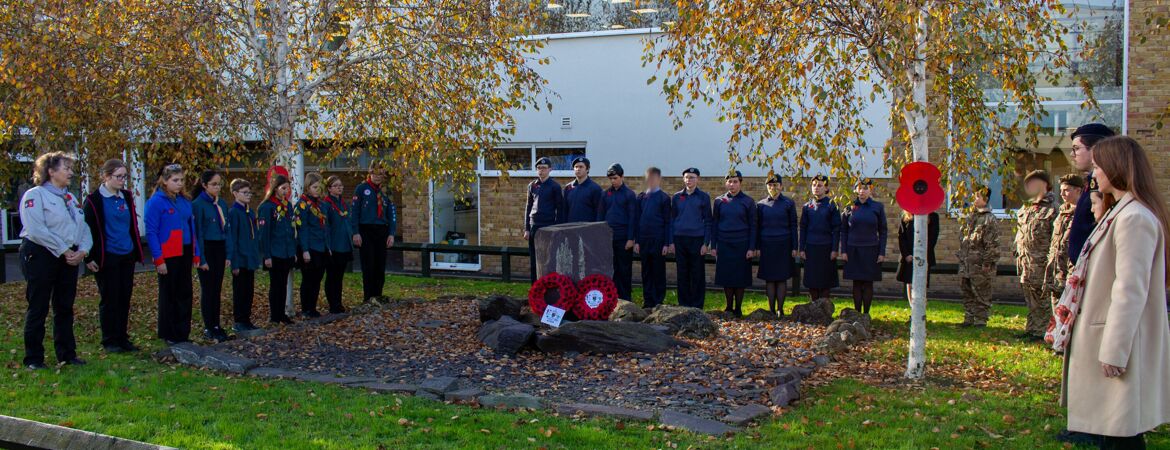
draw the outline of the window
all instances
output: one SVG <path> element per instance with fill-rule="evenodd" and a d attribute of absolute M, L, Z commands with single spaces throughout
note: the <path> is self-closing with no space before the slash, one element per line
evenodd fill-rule
<path fill-rule="evenodd" d="M 537 23 L 535 34 L 549 34 L 660 27 L 672 25 L 678 16 L 674 0 L 550 0 L 543 15 Z"/>
<path fill-rule="evenodd" d="M 562 176 L 571 174 L 572 168 L 571 161 L 577 157 L 586 156 L 586 146 L 582 143 L 571 143 L 569 144 L 511 144 L 493 149 L 504 157 L 507 167 L 500 167 L 489 157 L 482 158 L 480 174 L 484 176 L 499 176 L 505 169 L 511 175 L 535 175 L 535 161 L 543 157 L 548 157 L 552 162 L 552 172 L 554 176 Z"/>
<path fill-rule="evenodd" d="M 455 245 L 479 245 L 479 190 L 478 181 L 465 189 L 456 189 L 450 179 L 431 183 L 431 230 L 430 234 L 432 243 Z M 470 254 L 436 252 L 431 254 L 433 268 L 455 270 L 480 270 L 480 260 L 478 255 Z"/>

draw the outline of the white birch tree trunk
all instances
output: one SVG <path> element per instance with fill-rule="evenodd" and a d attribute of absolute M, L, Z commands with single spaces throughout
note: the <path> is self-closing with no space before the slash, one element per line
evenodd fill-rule
<path fill-rule="evenodd" d="M 928 215 L 914 215 L 914 256 L 911 301 L 911 325 L 907 366 L 905 376 L 911 379 L 921 379 L 925 376 L 926 316 L 927 259 Z M 919 8 L 915 44 L 915 57 L 908 74 L 911 84 L 911 102 L 904 114 L 909 129 L 914 161 L 929 161 L 927 101 L 926 97 L 927 85 L 925 53 L 928 36 L 928 21 L 931 2 L 926 2 Z"/>

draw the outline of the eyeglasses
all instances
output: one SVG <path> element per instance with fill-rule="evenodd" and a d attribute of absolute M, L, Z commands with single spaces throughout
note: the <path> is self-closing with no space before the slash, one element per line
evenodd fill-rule
<path fill-rule="evenodd" d="M 252 192 L 247 190 L 236 191 L 236 195 L 244 196 L 248 196 L 252 195 Z"/>
<path fill-rule="evenodd" d="M 119 175 L 112 175 L 111 178 L 123 181 L 127 179 L 129 175 L 125 174 L 121 174 Z"/>
<path fill-rule="evenodd" d="M 1089 148 L 1079 145 L 1073 145 L 1071 148 L 1071 155 L 1075 156 L 1078 152 L 1082 152 L 1090 150 L 1089 149 Z"/>

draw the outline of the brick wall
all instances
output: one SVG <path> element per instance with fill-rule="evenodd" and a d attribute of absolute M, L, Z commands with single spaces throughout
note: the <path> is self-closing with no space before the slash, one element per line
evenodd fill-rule
<path fill-rule="evenodd" d="M 1170 16 L 1170 4 L 1160 0 L 1135 0 L 1130 3 L 1130 32 L 1128 74 L 1128 106 L 1127 110 L 1128 134 L 1138 140 L 1149 154 L 1164 198 L 1170 199 L 1170 164 L 1170 146 L 1167 142 L 1167 133 L 1155 128 L 1155 124 L 1170 104 L 1170 73 L 1167 69 L 1170 63 L 1170 30 L 1155 31 L 1146 24 L 1145 18 L 1155 16 L 1164 18 Z M 1143 44 L 1142 38 L 1147 39 Z"/>

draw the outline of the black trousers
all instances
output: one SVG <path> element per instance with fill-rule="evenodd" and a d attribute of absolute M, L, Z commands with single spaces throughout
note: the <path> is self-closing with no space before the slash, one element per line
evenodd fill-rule
<path fill-rule="evenodd" d="M 359 250 L 363 283 L 363 300 L 382 296 L 385 282 L 385 270 L 387 255 L 387 250 L 385 244 L 389 236 L 389 227 L 382 225 L 359 225 L 359 234 L 362 241 L 362 245 Z"/>
<path fill-rule="evenodd" d="M 699 308 L 703 308 L 705 300 L 706 282 L 704 257 L 701 253 L 704 237 L 674 236 L 675 247 L 679 305 Z"/>
<path fill-rule="evenodd" d="M 53 337 L 55 353 L 58 361 L 67 361 L 76 357 L 76 342 L 73 327 L 74 322 L 73 307 L 77 289 L 78 267 L 67 264 L 64 257 L 56 257 L 45 247 L 25 239 L 20 246 L 21 269 L 26 280 L 26 298 L 28 305 L 25 319 L 24 334 L 25 351 L 24 364 L 44 364 L 44 351 L 45 323 L 50 307 L 53 311 Z"/>
<path fill-rule="evenodd" d="M 344 276 L 350 260 L 352 259 L 352 254 L 348 252 L 344 253 L 334 253 L 329 259 L 325 275 L 325 292 L 329 307 L 329 313 L 340 313 L 345 311 L 342 298 L 342 292 Z"/>
<path fill-rule="evenodd" d="M 627 240 L 612 240 L 613 262 L 613 277 L 617 290 L 619 299 L 632 300 L 632 273 L 633 249 L 626 250 L 625 245 Z"/>
<path fill-rule="evenodd" d="M 116 346 L 129 344 L 128 324 L 132 293 L 135 264 L 135 255 L 131 254 L 123 255 L 106 254 L 102 256 L 103 264 L 95 274 L 95 279 L 100 295 L 99 306 L 99 319 L 102 336 L 101 341 L 102 346 Z"/>
<path fill-rule="evenodd" d="M 238 273 L 234 274 L 232 281 L 233 295 L 233 319 L 235 323 L 252 325 L 251 316 L 255 288 L 254 284 L 255 280 L 255 271 L 247 269 L 238 269 Z"/>
<path fill-rule="evenodd" d="M 641 275 L 643 290 L 643 307 L 650 308 L 662 304 L 665 298 L 666 290 L 666 261 L 662 253 L 664 241 L 660 240 L 646 240 L 639 245 L 641 260 Z"/>
<path fill-rule="evenodd" d="M 304 313 L 317 312 L 317 305 L 321 289 L 321 284 L 326 272 L 326 269 L 329 263 L 329 254 L 310 250 L 310 258 L 309 262 L 303 262 L 301 267 L 302 277 L 300 288 L 301 311 Z"/>
<path fill-rule="evenodd" d="M 208 265 L 208 270 L 197 270 L 200 285 L 201 299 L 200 308 L 205 328 L 209 330 L 220 327 L 222 288 L 225 273 L 226 251 L 226 245 L 224 241 L 204 241 L 204 247 L 202 251 L 202 261 Z"/>
<path fill-rule="evenodd" d="M 183 255 L 165 259 L 167 270 L 167 275 L 158 274 L 158 334 L 161 339 L 176 342 L 184 342 L 189 341 L 192 317 L 193 287 L 191 274 L 193 261 L 192 247 L 186 244 L 183 248 Z"/>
<path fill-rule="evenodd" d="M 1103 450 L 1144 450 L 1146 446 L 1143 432 L 1139 434 L 1131 437 L 1119 437 L 1103 436 L 1101 443 L 1099 448 Z"/>
<path fill-rule="evenodd" d="M 287 282 L 294 264 L 294 258 L 279 258 L 273 257 L 272 259 L 272 266 L 269 270 L 270 279 L 269 288 L 269 294 L 270 320 L 274 322 L 288 317 L 285 307 L 288 290 Z"/>

